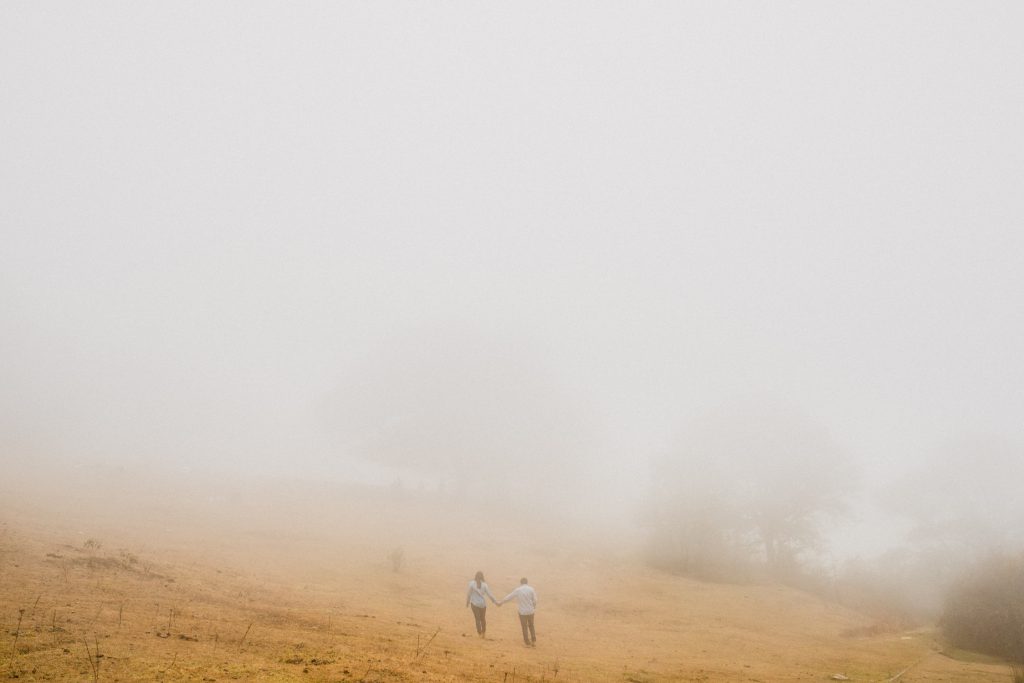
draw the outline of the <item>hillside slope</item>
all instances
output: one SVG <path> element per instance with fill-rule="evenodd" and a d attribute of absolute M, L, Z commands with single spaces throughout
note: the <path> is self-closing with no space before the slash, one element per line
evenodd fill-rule
<path fill-rule="evenodd" d="M 445 511 L 423 501 L 349 492 L 288 491 L 275 487 L 217 499 L 184 496 L 175 503 L 123 495 L 114 510 L 92 498 L 73 501 L 7 500 L 0 510 L 0 651 L 3 674 L 22 680 L 538 681 L 758 681 L 825 680 L 838 672 L 855 681 L 883 681 L 909 668 L 898 680 L 1008 681 L 1007 667 L 954 661 L 937 654 L 928 632 L 876 634 L 865 616 L 784 587 L 701 583 L 656 572 L 634 561 L 628 551 L 617 552 L 576 535 L 568 541 L 534 523 L 508 524 L 482 515 L 468 519 L 455 508 Z M 480 568 L 500 598 L 526 574 L 539 593 L 537 648 L 522 646 L 514 605 L 488 608 L 488 639 L 477 639 L 465 600 L 465 583 Z M 396 546 L 404 550 L 402 569 L 394 572 L 388 557 Z"/>

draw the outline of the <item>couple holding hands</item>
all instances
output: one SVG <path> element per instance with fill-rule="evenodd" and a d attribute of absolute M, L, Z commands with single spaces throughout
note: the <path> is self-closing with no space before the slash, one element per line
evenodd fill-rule
<path fill-rule="evenodd" d="M 537 602 L 536 592 L 528 583 L 525 577 L 521 579 L 520 585 L 501 600 L 495 598 L 484 579 L 483 572 L 477 571 L 473 580 L 469 584 L 466 603 L 467 607 L 471 607 L 475 618 L 477 632 L 481 637 L 485 637 L 486 627 L 486 603 L 485 596 L 490 598 L 493 603 L 498 606 L 515 598 L 518 603 L 519 620 L 521 625 L 524 642 L 527 646 L 533 646 L 537 643 L 534 626 L 534 618 Z"/>

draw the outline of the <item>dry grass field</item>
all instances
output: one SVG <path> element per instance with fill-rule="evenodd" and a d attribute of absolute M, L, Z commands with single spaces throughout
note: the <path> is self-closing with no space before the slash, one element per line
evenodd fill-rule
<path fill-rule="evenodd" d="M 83 493 L 54 499 L 5 489 L 0 509 L 0 677 L 21 680 L 132 681 L 499 681 L 822 681 L 840 673 L 854 681 L 1009 681 L 1007 666 L 945 657 L 930 631 L 899 633 L 880 628 L 868 617 L 783 586 L 703 583 L 655 572 L 636 560 L 632 547 L 605 545 L 581 532 L 567 535 L 533 519 L 510 522 L 453 505 L 443 508 L 423 497 L 309 485 L 246 487 L 222 484 L 219 495 L 178 489 L 173 497 L 111 477 L 82 486 Z M 539 593 L 537 648 L 522 646 L 514 605 L 488 608 L 488 639 L 478 639 L 465 603 L 465 585 L 480 568 L 500 598 L 526 574 Z M 399 546 L 404 551 L 401 569 L 394 572 L 389 555 Z"/>

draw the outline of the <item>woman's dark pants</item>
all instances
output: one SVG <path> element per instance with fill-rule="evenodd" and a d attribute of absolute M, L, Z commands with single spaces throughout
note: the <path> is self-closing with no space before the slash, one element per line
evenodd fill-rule
<path fill-rule="evenodd" d="M 479 607 L 475 605 L 471 605 L 475 620 L 478 634 L 483 635 L 486 630 L 486 620 L 485 616 L 486 612 L 486 607 Z"/>

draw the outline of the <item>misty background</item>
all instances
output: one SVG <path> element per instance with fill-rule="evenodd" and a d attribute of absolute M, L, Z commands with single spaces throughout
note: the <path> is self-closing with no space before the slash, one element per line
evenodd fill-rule
<path fill-rule="evenodd" d="M 722 519 L 796 515 L 814 530 L 805 547 L 840 558 L 867 558 L 942 535 L 1006 548 L 1022 541 L 1024 510 L 1013 485 L 1024 480 L 1024 220 L 1024 49 L 1019 37 L 1024 10 L 1016 3 L 530 3 L 507 6 L 472 3 L 177 3 L 11 3 L 0 8 L 0 457 L 8 488 L 42 471 L 55 485 L 72 485 L 81 467 L 342 481 L 433 492 L 568 513 L 593 526 L 649 535 L 662 495 L 697 514 L 723 504 Z M 745 506 L 772 498 L 805 502 L 799 513 Z"/>

